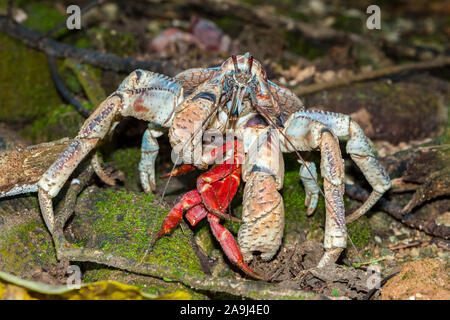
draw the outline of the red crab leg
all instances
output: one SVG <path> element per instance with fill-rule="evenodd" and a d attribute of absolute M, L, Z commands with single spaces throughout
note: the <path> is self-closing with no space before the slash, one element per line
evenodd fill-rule
<path fill-rule="evenodd" d="M 200 221 L 204 218 L 205 218 L 208 213 L 206 209 L 203 204 L 199 204 L 190 209 L 189 210 L 185 215 L 186 218 L 192 226 L 194 226 Z"/>
<path fill-rule="evenodd" d="M 254 271 L 247 265 L 243 262 L 243 257 L 237 244 L 231 232 L 221 225 L 219 223 L 220 218 L 210 213 L 208 213 L 207 216 L 208 221 L 210 224 L 211 229 L 215 237 L 219 242 L 229 260 L 247 274 L 253 277 L 258 279 L 262 279 L 262 277 Z"/>
<path fill-rule="evenodd" d="M 166 217 L 159 232 L 152 238 L 151 247 L 155 244 L 157 240 L 163 236 L 172 232 L 178 225 L 181 222 L 182 218 L 183 211 L 189 209 L 202 202 L 202 199 L 200 195 L 197 190 L 193 190 L 186 193 L 183 197 L 172 209 Z"/>

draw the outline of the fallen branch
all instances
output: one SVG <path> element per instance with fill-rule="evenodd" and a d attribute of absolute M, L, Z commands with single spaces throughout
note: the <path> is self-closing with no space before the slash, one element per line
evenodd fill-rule
<path fill-rule="evenodd" d="M 79 48 L 50 39 L 46 38 L 41 34 L 26 28 L 21 25 L 9 20 L 6 15 L 0 15 L 0 31 L 12 37 L 21 41 L 32 48 L 42 51 L 57 58 L 72 58 L 84 63 L 119 72 L 131 72 L 136 69 L 144 69 L 166 74 L 170 76 L 176 73 L 175 67 L 170 62 L 152 61 L 144 61 L 131 58 L 123 58 L 111 54 L 103 53 L 93 50 Z"/>
<path fill-rule="evenodd" d="M 418 187 L 412 198 L 407 205 L 403 208 L 402 213 L 404 214 L 409 212 L 426 201 L 439 197 L 446 196 L 450 196 L 450 168 L 448 167 L 443 169 L 432 173 L 428 176 L 423 184 Z"/>
<path fill-rule="evenodd" d="M 381 198 L 378 202 L 376 206 L 381 210 L 389 214 L 396 219 L 400 221 L 409 227 L 420 230 L 428 234 L 433 236 L 442 238 L 447 240 L 450 239 L 450 227 L 443 225 L 438 225 L 432 220 L 425 220 L 414 217 L 415 216 L 411 214 L 403 215 L 402 208 L 394 204 L 383 198 Z M 369 197 L 369 192 L 365 190 L 359 186 L 355 184 L 345 184 L 345 193 L 351 198 L 363 202 Z"/>

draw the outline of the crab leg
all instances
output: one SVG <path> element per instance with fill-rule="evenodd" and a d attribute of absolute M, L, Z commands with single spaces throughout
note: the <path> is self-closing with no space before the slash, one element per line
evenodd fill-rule
<path fill-rule="evenodd" d="M 215 237 L 221 245 L 225 253 L 229 260 L 247 274 L 253 277 L 259 279 L 263 279 L 247 265 L 243 262 L 243 257 L 235 240 L 231 232 L 221 225 L 219 224 L 220 218 L 212 214 L 208 213 L 207 217 L 210 224 L 211 229 Z"/>
<path fill-rule="evenodd" d="M 198 221 L 205 217 L 206 208 L 210 207 L 221 215 L 228 219 L 231 219 L 223 213 L 236 193 L 240 179 L 240 164 L 221 164 L 198 177 L 197 184 L 197 189 L 191 191 L 185 194 L 181 200 L 169 213 L 166 217 L 160 230 L 155 236 L 152 241 L 152 247 L 160 237 L 173 231 L 181 221 L 183 213 L 188 209 L 187 218 L 192 225 L 195 225 Z M 226 148 L 231 144 L 225 144 L 217 149 L 226 152 Z M 236 158 L 237 152 L 234 152 Z M 187 169 L 191 168 L 190 165 Z"/>
<path fill-rule="evenodd" d="M 319 191 L 320 191 L 319 187 L 317 183 L 317 171 L 314 162 L 305 162 L 305 164 L 302 164 L 300 168 L 299 175 L 304 186 L 306 195 L 305 200 L 305 205 L 308 207 L 307 212 L 308 216 L 313 214 L 317 206 L 319 195 Z"/>
<path fill-rule="evenodd" d="M 221 245 L 229 260 L 247 274 L 258 279 L 262 278 L 245 264 L 239 248 L 232 234 L 219 223 L 221 217 L 232 220 L 224 214 L 235 194 L 239 185 L 241 169 L 240 161 L 242 161 L 236 147 L 234 151 L 234 155 L 232 163 L 226 163 L 216 166 L 200 176 L 197 181 L 197 190 L 193 190 L 185 194 L 182 199 L 169 213 L 166 217 L 161 228 L 152 241 L 151 245 L 153 246 L 159 238 L 172 232 L 181 221 L 183 212 L 186 212 L 185 217 L 193 227 L 201 220 L 207 217 L 214 235 Z M 214 149 L 208 156 L 213 160 L 220 152 L 225 153 L 234 146 L 240 146 L 238 141 L 226 142 L 223 146 Z M 183 171 L 192 169 L 188 166 L 180 170 Z"/>
<path fill-rule="evenodd" d="M 314 110 L 309 111 L 298 111 L 295 115 L 306 117 L 312 119 L 321 123 L 328 127 L 338 138 L 343 137 L 348 137 L 349 139 L 346 146 L 346 150 L 356 164 L 361 170 L 367 180 L 374 190 L 366 201 L 353 213 L 347 217 L 348 223 L 355 220 L 366 213 L 381 197 L 391 186 L 390 180 L 385 170 L 376 159 L 371 150 L 370 144 L 361 127 L 347 115 L 329 112 Z M 310 177 L 310 174 L 305 174 Z"/>
<path fill-rule="evenodd" d="M 150 124 L 143 136 L 141 147 L 141 159 L 139 163 L 138 169 L 140 174 L 140 179 L 142 187 L 146 193 L 150 194 L 156 189 L 155 170 L 155 163 L 159 150 L 159 146 L 156 138 L 162 135 L 164 133 L 159 130 L 155 130 Z"/>
<path fill-rule="evenodd" d="M 205 152 L 202 157 L 204 163 L 211 163 L 220 155 L 225 153 L 236 145 L 236 148 L 240 146 L 238 140 L 232 140 L 227 142 L 222 146 L 213 149 L 208 152 Z M 165 174 L 160 177 L 163 178 L 168 178 L 171 176 L 179 176 L 196 169 L 195 165 L 189 164 L 184 164 L 179 166 L 170 172 Z"/>
<path fill-rule="evenodd" d="M 59 157 L 44 174 L 38 183 L 38 193 L 41 210 L 49 231 L 53 234 L 54 218 L 52 200 L 58 193 L 78 165 L 114 127 L 121 116 L 130 116 L 149 121 L 160 126 L 170 126 L 174 109 L 183 99 L 183 88 L 179 84 L 164 76 L 143 70 L 136 70 L 124 80 L 116 92 L 103 101 L 82 126 L 78 134 Z M 153 155 L 148 157 L 144 154 L 143 161 L 146 166 L 140 166 L 150 172 L 148 186 L 150 191 L 154 176 L 154 165 L 151 159 Z M 157 140 L 152 140 L 153 146 L 145 147 L 146 142 L 144 142 L 144 153 L 158 151 L 153 147 Z"/>
<path fill-rule="evenodd" d="M 343 180 L 344 176 L 344 167 L 338 140 L 334 133 L 327 127 L 323 124 L 319 122 L 295 113 L 285 122 L 285 134 L 289 139 L 282 139 L 283 151 L 292 152 L 296 150 L 304 151 L 315 150 L 320 150 L 321 154 L 321 172 L 324 179 L 324 189 L 326 205 L 326 215 L 324 244 L 325 252 L 317 267 L 322 267 L 330 263 L 334 263 L 346 246 L 347 242 L 347 234 L 345 218 L 345 209 L 343 200 L 344 186 Z"/>
<path fill-rule="evenodd" d="M 155 246 L 154 245 L 159 238 L 170 233 L 175 229 L 182 220 L 182 216 L 184 211 L 192 208 L 202 202 L 202 198 L 197 190 L 193 190 L 186 193 L 183 197 L 172 209 L 166 217 L 159 232 L 154 236 L 151 242 L 151 246 Z"/>
<path fill-rule="evenodd" d="M 185 215 L 186 218 L 192 226 L 195 226 L 196 224 L 207 216 L 208 212 L 204 206 L 203 204 L 199 204 L 188 210 L 188 211 Z"/>

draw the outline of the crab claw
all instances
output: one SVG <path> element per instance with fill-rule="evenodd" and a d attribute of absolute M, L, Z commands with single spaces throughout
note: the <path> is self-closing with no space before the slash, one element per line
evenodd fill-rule
<path fill-rule="evenodd" d="M 179 176 L 191 171 L 195 170 L 196 168 L 194 165 L 190 164 L 184 164 L 167 173 L 160 176 L 160 178 L 165 179 L 170 177 L 171 176 Z"/>
<path fill-rule="evenodd" d="M 211 229 L 215 237 L 219 242 L 229 260 L 240 269 L 248 275 L 256 279 L 263 280 L 264 278 L 260 275 L 251 269 L 248 265 L 243 262 L 243 257 L 237 244 L 231 232 L 221 225 L 219 223 L 219 217 L 216 216 L 208 212 L 207 217 L 208 221 L 210 224 Z"/>
<path fill-rule="evenodd" d="M 202 201 L 201 197 L 197 190 L 193 190 L 186 193 L 183 197 L 172 209 L 166 217 L 159 231 L 153 238 L 151 242 L 151 247 L 153 247 L 157 240 L 163 236 L 170 233 L 178 226 L 182 219 L 183 211 L 192 208 L 197 205 Z"/>

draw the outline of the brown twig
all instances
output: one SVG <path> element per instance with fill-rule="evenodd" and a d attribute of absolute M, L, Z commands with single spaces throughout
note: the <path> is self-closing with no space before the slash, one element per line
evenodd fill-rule
<path fill-rule="evenodd" d="M 399 250 L 414 247 L 419 246 L 423 247 L 431 243 L 429 242 L 431 241 L 422 241 L 416 240 L 409 243 L 402 243 L 395 245 L 390 246 L 389 249 L 392 250 Z"/>
<path fill-rule="evenodd" d="M 165 74 L 171 76 L 176 73 L 175 67 L 170 62 L 154 61 L 144 61 L 131 58 L 123 58 L 111 54 L 103 53 L 93 50 L 79 48 L 47 38 L 43 38 L 41 34 L 26 28 L 21 25 L 14 22 L 10 22 L 6 15 L 0 15 L 0 31 L 12 37 L 21 41 L 32 48 L 39 50 L 58 58 L 73 58 L 79 61 L 102 68 L 120 72 L 130 72 L 136 69 L 144 69 Z"/>
<path fill-rule="evenodd" d="M 403 215 L 402 208 L 394 204 L 383 198 L 381 198 L 378 202 L 376 206 L 381 210 L 389 214 L 396 219 L 400 221 L 409 227 L 420 230 L 428 234 L 433 236 L 442 238 L 447 240 L 450 239 L 450 227 L 443 225 L 438 225 L 432 220 L 429 221 L 421 219 L 415 217 L 411 214 Z M 355 184 L 345 184 L 345 193 L 351 198 L 363 202 L 369 197 L 369 192 L 365 190 L 359 186 Z"/>
<path fill-rule="evenodd" d="M 295 89 L 294 92 L 297 96 L 302 96 L 325 90 L 332 89 L 343 86 L 347 86 L 353 83 L 370 80 L 390 75 L 408 71 L 431 69 L 450 65 L 450 57 L 445 56 L 432 60 L 413 63 L 410 63 L 383 68 L 369 72 L 362 73 L 334 81 L 330 82 L 313 84 L 308 86 Z"/>

